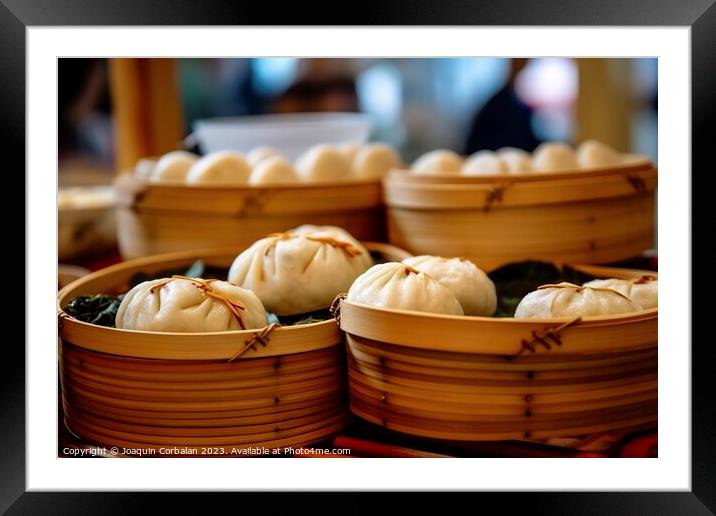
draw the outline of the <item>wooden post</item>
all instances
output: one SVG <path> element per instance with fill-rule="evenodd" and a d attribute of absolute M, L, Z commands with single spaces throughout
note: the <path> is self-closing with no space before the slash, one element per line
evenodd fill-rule
<path fill-rule="evenodd" d="M 176 59 L 117 59 L 109 59 L 109 74 L 115 124 L 116 168 L 119 173 L 130 171 L 140 158 L 159 155 L 180 147 L 184 134 Z"/>
<path fill-rule="evenodd" d="M 629 152 L 631 148 L 631 126 L 633 107 L 631 87 L 631 62 L 627 59 L 580 58 L 576 60 L 579 74 L 579 84 L 576 111 L 576 144 L 588 139 L 595 139 L 612 146 L 622 152 Z"/>

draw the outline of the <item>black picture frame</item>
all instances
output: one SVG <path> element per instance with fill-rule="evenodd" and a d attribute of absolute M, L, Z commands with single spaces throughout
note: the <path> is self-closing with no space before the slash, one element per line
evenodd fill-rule
<path fill-rule="evenodd" d="M 384 3 L 366 8 L 338 9 L 331 25 L 543 25 L 682 26 L 691 28 L 692 114 L 692 142 L 693 170 L 711 156 L 712 122 L 716 104 L 716 7 L 713 0 L 570 0 L 546 0 L 530 3 L 514 0 L 471 1 L 465 0 L 414 0 L 408 3 Z M 310 25 L 318 24 L 304 4 L 282 2 L 280 6 L 206 0 L 199 2 L 160 0 L 127 1 L 29 0 L 0 0 L 0 94 L 0 114 L 3 143 L 21 158 L 17 168 L 24 170 L 24 150 L 25 118 L 25 28 L 33 25 L 280 25 L 301 20 Z M 484 494 L 499 497 L 501 508 L 528 507 L 531 513 L 571 514 L 713 514 L 716 509 L 716 433 L 714 429 L 714 404 L 713 344 L 708 338 L 692 340 L 692 492 L 554 493 Z M 0 511 L 8 510 L 7 514 L 130 514 L 144 511 L 158 494 L 25 492 L 25 353 L 18 345 L 3 349 L 0 404 Z M 376 494 L 354 495 L 334 512 L 357 513 L 380 507 Z M 192 512 L 194 506 L 183 492 L 161 497 L 164 513 L 177 506 L 181 513 Z M 255 504 L 265 507 L 269 496 L 241 494 L 240 510 L 245 511 Z M 692 234 L 710 219 L 693 215 Z M 698 320 L 699 306 L 695 303 L 693 320 Z M 667 343 L 685 347 L 689 342 Z M 414 496 L 416 502 L 422 504 L 422 496 Z M 207 514 L 207 506 L 195 514 Z M 692 249 L 693 257 L 702 254 Z M 218 497 L 228 501 L 228 494 Z"/>

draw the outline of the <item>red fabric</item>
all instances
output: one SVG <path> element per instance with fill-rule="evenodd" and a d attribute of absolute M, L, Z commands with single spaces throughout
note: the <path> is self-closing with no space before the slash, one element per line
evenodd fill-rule
<path fill-rule="evenodd" d="M 652 458 L 658 456 L 658 436 L 657 432 L 652 434 L 644 435 L 627 440 L 622 446 L 618 456 L 620 457 L 639 458 Z"/>

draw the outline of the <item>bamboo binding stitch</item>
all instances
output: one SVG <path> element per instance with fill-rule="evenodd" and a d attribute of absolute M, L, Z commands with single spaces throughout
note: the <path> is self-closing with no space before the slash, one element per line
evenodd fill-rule
<path fill-rule="evenodd" d="M 483 209 L 484 212 L 489 212 L 495 202 L 496 203 L 502 202 L 504 193 L 513 183 L 501 183 L 503 184 L 498 184 L 493 187 L 488 191 Z"/>
<path fill-rule="evenodd" d="M 269 335 L 275 328 L 280 327 L 280 323 L 272 323 L 253 335 L 252 338 L 246 341 L 243 347 L 227 360 L 227 363 L 230 363 L 242 356 L 249 349 L 256 349 L 256 345 L 259 343 L 266 348 L 269 342 Z"/>
<path fill-rule="evenodd" d="M 62 330 L 64 324 L 64 320 L 71 317 L 66 313 L 64 311 L 60 311 L 58 314 L 58 332 Z"/>
<path fill-rule="evenodd" d="M 339 293 L 335 298 L 331 304 L 329 311 L 334 318 L 340 329 L 340 305 L 341 301 L 347 297 L 347 293 Z"/>
<path fill-rule="evenodd" d="M 637 193 L 643 193 L 647 191 L 647 187 L 644 179 L 637 175 L 630 174 L 625 176 L 627 181 L 628 181 Z"/>
<path fill-rule="evenodd" d="M 528 350 L 534 354 L 536 345 L 542 344 L 548 351 L 552 349 L 552 344 L 549 343 L 548 339 L 551 339 L 556 345 L 561 346 L 562 344 L 562 340 L 559 332 L 581 321 L 581 317 L 577 317 L 574 319 L 564 323 L 554 328 L 547 329 L 541 334 L 535 331 L 532 331 L 532 337 L 530 340 L 524 339 L 521 342 L 522 347 L 518 352 L 513 355 L 509 356 L 510 359 L 518 357 L 527 350 Z"/>

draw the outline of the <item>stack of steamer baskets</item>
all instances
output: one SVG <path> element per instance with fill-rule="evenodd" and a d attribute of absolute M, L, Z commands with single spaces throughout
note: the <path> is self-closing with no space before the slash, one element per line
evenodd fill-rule
<path fill-rule="evenodd" d="M 174 333 L 128 330 L 91 324 L 72 317 L 65 311 L 70 301 L 78 296 L 125 293 L 138 273 L 152 277 L 169 269 L 184 269 L 199 259 L 210 267 L 227 268 L 237 255 L 235 248 L 201 253 L 190 251 L 135 259 L 95 272 L 68 285 L 59 294 L 60 361 L 64 416 L 67 427 L 84 441 L 101 445 L 153 451 L 156 455 L 189 454 L 235 454 L 237 450 L 282 448 L 319 442 L 345 428 L 348 420 L 344 337 L 333 319 L 299 325 L 212 333 Z M 381 252 L 387 260 L 399 260 L 409 255 L 384 244 L 367 244 L 368 250 Z"/>
<path fill-rule="evenodd" d="M 528 319 L 445 315 L 370 306 L 341 299 L 337 319 L 347 335 L 350 404 L 353 414 L 391 430 L 429 438 L 469 441 L 516 439 L 536 440 L 614 430 L 653 428 L 657 422 L 657 308 L 610 316 Z M 583 264 L 603 264 L 636 257 L 653 246 L 656 170 L 649 160 L 629 155 L 619 165 L 547 173 L 466 175 L 455 173 L 418 174 L 408 170 L 393 170 L 384 181 L 389 241 L 414 254 L 467 258 L 486 271 L 524 260 L 545 260 L 559 267 L 565 264 L 594 277 L 632 279 L 656 273 Z"/>

